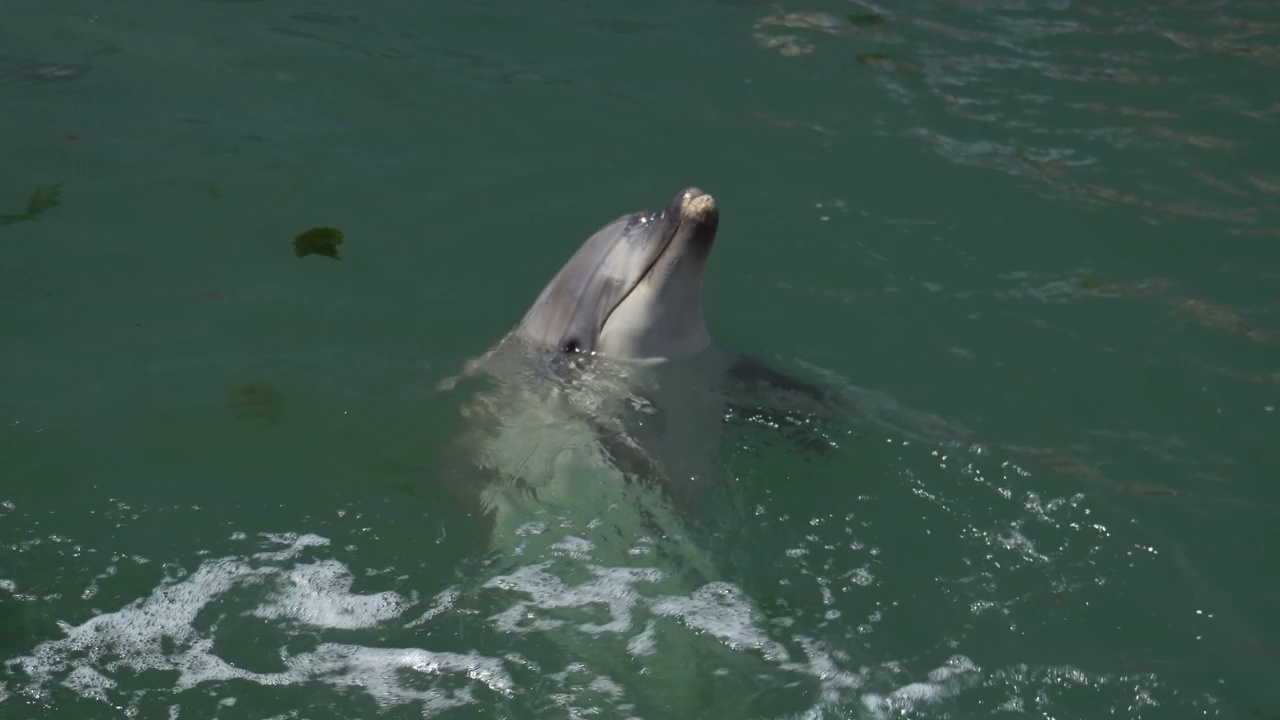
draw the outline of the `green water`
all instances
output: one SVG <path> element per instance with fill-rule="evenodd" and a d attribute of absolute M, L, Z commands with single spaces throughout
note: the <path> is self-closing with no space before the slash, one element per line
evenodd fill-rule
<path fill-rule="evenodd" d="M 8 718 L 799 717 L 1280 718 L 1280 462 L 1280 11 L 1268 2 L 1077 3 L 1073 2 L 723 3 L 62 2 L 0 4 L 0 432 L 0 717 Z M 664 203 L 690 184 L 716 195 L 722 220 L 705 287 L 708 323 L 717 340 L 846 396 L 849 415 L 824 428 L 836 447 L 820 452 L 768 425 L 728 432 L 718 455 L 717 499 L 688 511 L 725 584 L 661 597 L 621 575 L 481 587 L 494 572 L 483 526 L 441 481 L 464 399 L 433 388 L 509 329 L 575 246 L 612 217 Z M 340 259 L 294 256 L 293 237 L 316 225 L 342 229 Z M 629 651 L 654 626 L 674 643 Z M 530 630 L 534 621 L 568 617 L 558 629 Z"/>

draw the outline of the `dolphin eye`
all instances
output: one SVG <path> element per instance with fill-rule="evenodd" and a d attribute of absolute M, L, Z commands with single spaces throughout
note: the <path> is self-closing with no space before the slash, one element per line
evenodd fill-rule
<path fill-rule="evenodd" d="M 562 352 L 571 354 L 581 352 L 581 346 L 577 340 L 571 338 L 563 343 L 561 347 Z"/>

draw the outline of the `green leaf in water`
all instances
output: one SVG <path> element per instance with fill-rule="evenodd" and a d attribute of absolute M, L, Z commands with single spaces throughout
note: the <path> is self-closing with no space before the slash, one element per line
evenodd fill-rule
<path fill-rule="evenodd" d="M 855 26 L 860 27 L 870 27 L 884 23 L 886 19 L 884 16 L 872 13 L 858 15 L 852 14 L 846 16 L 849 22 Z"/>
<path fill-rule="evenodd" d="M 316 227 L 308 230 L 297 236 L 294 241 L 296 255 L 300 258 L 310 254 L 316 254 L 340 260 L 337 246 L 343 242 L 343 233 L 338 229 L 326 227 Z"/>

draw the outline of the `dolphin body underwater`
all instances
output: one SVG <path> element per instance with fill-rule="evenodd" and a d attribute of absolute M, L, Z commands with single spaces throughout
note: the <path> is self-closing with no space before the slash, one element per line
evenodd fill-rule
<path fill-rule="evenodd" d="M 491 567 L 500 573 L 485 585 L 529 599 L 494 617 L 511 632 L 546 632 L 570 663 L 583 661 L 623 686 L 645 674 L 644 707 L 667 716 L 682 716 L 708 701 L 701 689 L 714 670 L 750 654 L 727 649 L 741 640 L 698 641 L 670 610 L 670 599 L 737 591 L 721 579 L 713 558 L 693 536 L 682 517 L 712 485 L 710 456 L 718 445 L 732 400 L 759 390 L 765 405 L 801 399 L 832 410 L 832 396 L 821 388 L 776 372 L 757 359 L 716 346 L 706 328 L 703 310 L 703 278 L 720 219 L 716 200 L 695 187 L 678 192 L 662 213 L 632 212 L 595 231 L 548 283 L 519 323 L 486 353 L 467 362 L 461 374 L 440 382 L 442 392 L 474 379 L 478 386 L 461 408 L 465 431 L 451 449 L 464 455 L 471 470 L 445 481 L 476 501 L 489 530 Z M 610 623 L 581 622 L 597 618 L 601 604 L 608 608 Z M 602 651 L 599 642 L 625 634 L 625 641 Z M 761 641 L 781 655 L 765 659 L 785 661 L 786 651 L 771 641 Z"/>

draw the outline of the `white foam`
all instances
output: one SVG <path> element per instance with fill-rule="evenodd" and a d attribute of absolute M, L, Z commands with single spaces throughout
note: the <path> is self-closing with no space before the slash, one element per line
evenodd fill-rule
<path fill-rule="evenodd" d="M 652 655 L 656 653 L 656 629 L 654 621 L 648 621 L 644 631 L 634 636 L 628 641 L 627 650 L 631 655 L 636 657 Z"/>
<path fill-rule="evenodd" d="M 590 558 L 595 547 L 593 543 L 583 538 L 572 536 L 568 536 L 556 542 L 549 547 L 549 550 L 557 554 L 563 554 L 574 559 L 583 560 Z"/>
<path fill-rule="evenodd" d="M 410 670 L 425 676 L 459 674 L 479 682 L 504 695 L 513 692 L 513 682 L 498 659 L 471 653 L 434 652 L 420 649 L 372 648 L 330 643 L 322 645 L 314 651 L 289 658 L 290 675 L 300 679 L 321 677 L 330 684 L 358 688 L 370 693 L 381 705 L 399 705 L 414 701 L 423 703 L 426 715 L 474 702 L 470 687 L 448 690 L 433 688 L 418 691 L 399 682 L 399 670 Z"/>
<path fill-rule="evenodd" d="M 287 668 L 282 672 L 258 673 L 234 666 L 216 655 L 211 631 L 196 629 L 195 619 L 207 605 L 239 587 L 270 585 L 273 590 L 267 603 L 252 610 L 251 615 L 268 619 L 286 618 L 320 628 L 340 630 L 371 627 L 398 617 L 407 603 L 395 593 L 350 594 L 351 573 L 334 559 L 282 568 L 262 564 L 295 559 L 308 548 L 327 546 L 328 540 L 312 535 L 264 535 L 268 542 L 286 547 L 241 558 L 231 557 L 209 560 L 187 576 L 167 579 L 148 596 L 113 612 L 93 617 L 79 625 L 62 624 L 66 637 L 38 645 L 29 655 L 10 660 L 31 678 L 21 692 L 34 697 L 46 697 L 52 684 L 57 682 L 83 696 L 116 706 L 123 699 L 110 697 L 117 686 L 111 676 L 119 671 L 174 670 L 178 675 L 172 689 L 178 692 L 209 683 L 241 678 L 266 686 L 298 684 L 321 679 L 333 685 L 359 688 L 383 704 L 421 703 L 426 714 L 473 702 L 472 691 L 478 684 L 503 695 L 511 692 L 513 684 L 499 660 L 474 653 L 462 654 L 413 648 L 373 648 L 327 642 L 310 652 L 289 656 L 282 653 Z M 421 681 L 403 677 L 405 670 L 421 676 L 462 675 L 473 683 L 460 687 L 421 689 Z"/>
<path fill-rule="evenodd" d="M 586 718 L 604 715 L 609 716 L 617 712 L 629 712 L 633 706 L 626 698 L 626 691 L 621 685 L 605 675 L 594 673 L 584 663 L 572 662 L 559 672 L 544 674 L 542 683 L 557 685 L 556 692 L 539 687 L 539 693 L 558 706 L 566 710 L 569 718 Z"/>
<path fill-rule="evenodd" d="M 419 626 L 441 614 L 454 608 L 460 596 L 460 590 L 456 587 L 449 587 L 435 596 L 431 607 L 418 618 L 406 624 L 406 628 Z"/>
<path fill-rule="evenodd" d="M 406 603 L 404 598 L 393 592 L 384 592 L 371 595 L 355 595 L 350 592 L 354 576 L 337 560 L 327 560 L 295 568 L 287 572 L 285 580 L 274 594 L 273 603 L 252 610 L 252 615 L 266 619 L 289 618 L 309 625 L 326 628 L 349 629 L 371 627 L 401 615 Z"/>
<path fill-rule="evenodd" d="M 273 552 L 260 552 L 253 557 L 263 561 L 283 561 L 295 557 L 308 547 L 318 547 L 329 545 L 329 539 L 312 534 L 280 533 L 262 533 L 261 536 L 268 541 L 288 546 L 285 549 Z"/>
<path fill-rule="evenodd" d="M 67 636 L 39 645 L 28 655 L 9 662 L 29 674 L 30 682 L 0 684 L 0 702 L 17 692 L 42 697 L 58 686 L 129 712 L 144 692 L 121 690 L 116 681 L 150 669 L 177 673 L 166 693 L 234 679 L 270 686 L 318 683 L 367 695 L 384 707 L 418 703 L 425 715 L 486 701 L 486 694 L 555 704 L 578 716 L 631 711 L 627 694 L 637 691 L 630 664 L 639 660 L 649 668 L 674 667 L 676 672 L 655 675 L 680 680 L 688 645 L 700 642 L 764 660 L 748 667 L 814 684 L 816 692 L 802 718 L 847 717 L 852 709 L 881 718 L 911 713 L 949 698 L 984 678 L 981 670 L 960 654 L 924 674 L 889 661 L 862 667 L 828 638 L 791 635 L 785 646 L 770 635 L 771 626 L 736 585 L 711 582 L 686 595 L 656 592 L 667 577 L 656 568 L 612 567 L 570 560 L 593 549 L 573 539 L 563 544 L 570 557 L 553 552 L 546 562 L 488 579 L 486 593 L 515 593 L 511 607 L 489 618 L 494 628 L 515 633 L 554 633 L 571 642 L 561 645 L 575 661 L 574 634 L 590 637 L 592 666 L 573 661 L 560 673 L 549 673 L 516 654 L 495 658 L 475 652 L 447 652 L 415 647 L 373 647 L 326 641 L 309 651 L 293 655 L 282 649 L 283 668 L 276 672 L 255 672 L 229 663 L 214 652 L 216 624 L 209 629 L 206 608 L 228 596 L 265 598 L 247 613 L 262 620 L 301 624 L 324 631 L 366 629 L 394 623 L 417 604 L 394 592 L 352 593 L 353 573 L 337 560 L 309 557 L 329 542 L 315 535 L 273 535 L 240 542 L 267 542 L 270 547 L 257 553 L 208 560 L 187 575 L 167 578 L 147 597 L 77 625 L 63 624 Z M 473 613 L 472 596 L 452 586 L 422 604 L 430 606 L 410 627 L 447 613 Z M 996 670 L 985 678 L 1034 692 L 1027 679 Z M 538 678 L 533 686 L 517 687 L 507 668 Z M 553 572 L 572 565 L 575 584 Z M 617 655 L 607 648 L 609 636 L 617 637 Z M 1056 677 L 1071 679 L 1064 669 Z"/>
<path fill-rule="evenodd" d="M 32 677 L 37 688 L 48 684 L 58 670 L 67 666 L 72 656 L 81 655 L 89 662 L 113 672 L 125 667 L 137 670 L 178 670 L 181 674 L 178 685 L 189 686 L 206 679 L 238 677 L 237 671 L 229 666 L 219 668 L 212 657 L 203 662 L 191 656 L 201 649 L 192 624 L 197 614 L 212 598 L 229 590 L 236 582 L 249 581 L 263 573 L 238 560 L 223 559 L 206 563 L 184 581 L 161 586 L 147 599 L 135 602 L 116 612 L 96 616 L 77 626 L 63 625 L 68 637 L 39 645 L 31 654 L 13 661 Z M 167 638 L 179 648 L 180 657 L 170 658 L 162 646 Z M 203 672 L 212 673 L 210 678 L 191 676 Z M 103 659 L 109 655 L 119 657 L 102 664 Z"/>
<path fill-rule="evenodd" d="M 886 694 L 867 693 L 862 696 L 862 705 L 876 718 L 898 717 L 909 715 L 924 706 L 931 705 L 956 694 L 966 686 L 978 680 L 978 668 L 965 656 L 953 656 L 942 666 L 929 672 L 927 681 L 909 682 Z"/>
<path fill-rule="evenodd" d="M 107 702 L 106 690 L 116 687 L 116 683 L 92 668 L 82 666 L 76 668 L 64 679 L 62 684 L 74 690 L 80 695 Z"/>
<path fill-rule="evenodd" d="M 814 682 L 818 694 L 803 718 L 816 720 L 833 715 L 843 717 L 851 705 L 862 704 L 879 712 L 890 708 L 916 707 L 936 701 L 959 686 L 960 675 L 976 671 L 970 663 L 953 660 L 921 680 L 912 679 L 899 687 L 890 686 L 867 695 L 869 668 L 849 669 L 850 655 L 838 649 L 828 649 L 818 638 L 792 637 L 801 651 L 797 654 L 771 637 L 767 629 L 772 624 L 760 614 L 739 587 L 725 582 L 709 582 L 688 595 L 668 594 L 644 596 L 645 583 L 658 582 L 664 577 L 656 568 L 608 568 L 590 564 L 575 564 L 574 576 L 584 568 L 590 571 L 590 578 L 575 585 L 556 574 L 567 567 L 560 557 L 491 578 L 484 587 L 520 595 L 509 608 L 491 617 L 497 628 L 506 632 L 559 634 L 561 643 L 569 642 L 573 631 L 598 637 L 608 632 L 620 635 L 617 653 L 644 660 L 649 668 L 693 660 L 688 647 L 704 637 L 734 652 L 759 657 L 764 664 L 738 666 L 738 672 L 780 672 L 773 680 L 786 684 L 785 675 Z M 585 685 L 577 684 L 577 691 L 549 695 L 558 705 L 584 712 Z M 597 610 L 608 609 L 609 622 L 582 620 L 566 610 Z M 880 675 L 901 676 L 904 671 L 890 663 L 882 667 Z M 688 638 L 671 643 L 678 626 L 685 629 Z M 592 654 L 596 661 L 607 663 L 609 655 Z M 663 619 L 675 620 L 675 625 L 661 626 Z"/>
<path fill-rule="evenodd" d="M 785 668 L 808 675 L 818 680 L 819 686 L 819 697 L 806 716 L 810 718 L 822 718 L 821 708 L 839 706 L 845 697 L 854 695 L 866 683 L 863 674 L 841 669 L 837 663 L 833 653 L 827 652 L 817 640 L 799 636 L 798 640 L 805 652 L 806 658 L 804 663 L 792 662 L 784 663 Z"/>
<path fill-rule="evenodd" d="M 789 659 L 787 650 L 768 636 L 755 621 L 753 610 L 740 589 L 725 582 L 713 582 L 703 586 L 687 597 L 669 596 L 657 599 L 652 605 L 653 612 L 659 615 L 677 618 L 692 629 L 709 633 L 718 638 L 732 649 L 739 650 L 748 648 L 760 650 L 767 660 L 784 661 Z"/>
<path fill-rule="evenodd" d="M 484 584 L 485 588 L 497 588 L 526 594 L 529 599 L 517 601 L 512 607 L 493 618 L 502 630 L 523 633 L 553 629 L 564 623 L 562 618 L 538 618 L 534 610 L 554 610 L 568 608 L 591 609 L 601 605 L 609 611 L 610 621 L 603 623 L 586 622 L 576 625 L 578 629 L 591 634 L 610 633 L 624 633 L 631 628 L 633 611 L 641 596 L 631 586 L 641 582 L 657 582 L 663 575 L 655 568 L 608 568 L 596 565 L 587 566 L 594 578 L 571 587 L 549 571 L 550 562 L 518 568 L 512 573 L 495 577 Z"/>

